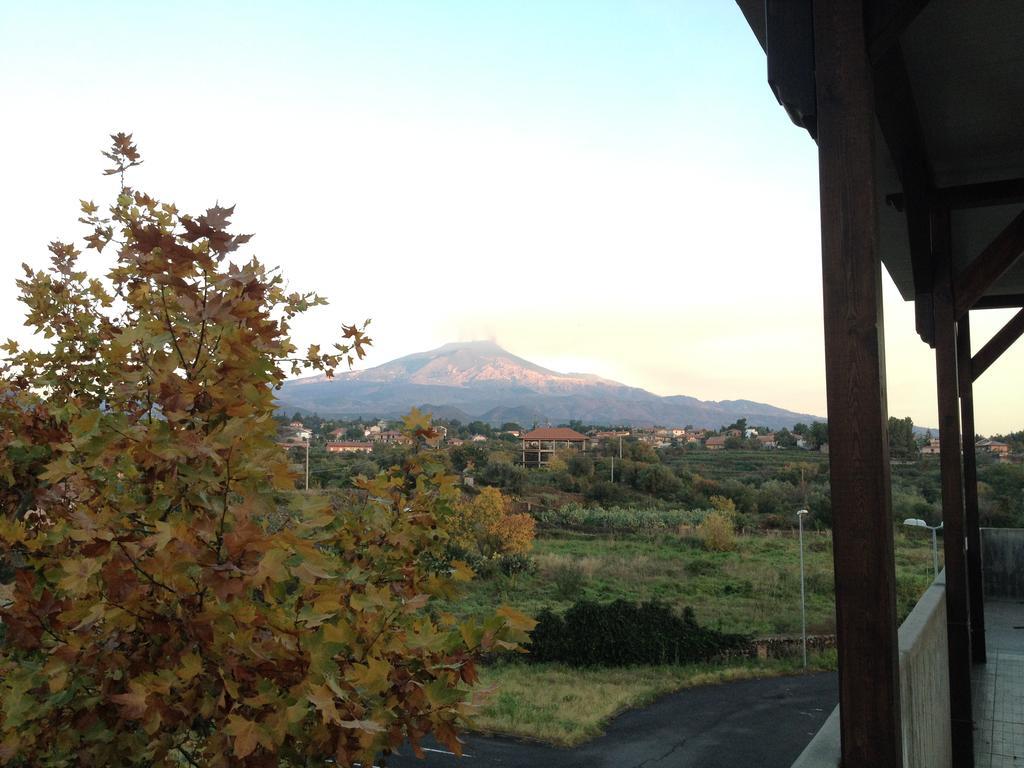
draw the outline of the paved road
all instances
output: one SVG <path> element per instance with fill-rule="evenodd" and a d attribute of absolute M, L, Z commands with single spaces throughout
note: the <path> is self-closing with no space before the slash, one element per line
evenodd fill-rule
<path fill-rule="evenodd" d="M 788 768 L 834 708 L 838 694 L 835 674 L 814 675 L 749 681 L 691 689 L 664 697 L 646 708 L 625 713 L 612 721 L 604 735 L 575 749 L 564 749 L 512 740 L 469 735 L 466 739 L 465 757 L 459 760 L 435 743 L 424 761 L 411 756 L 390 756 L 385 765 L 392 768 Z"/>

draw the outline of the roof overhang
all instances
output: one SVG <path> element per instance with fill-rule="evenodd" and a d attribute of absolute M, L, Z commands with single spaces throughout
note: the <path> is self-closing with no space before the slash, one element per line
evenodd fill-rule
<path fill-rule="evenodd" d="M 881 257 L 904 299 L 914 299 L 921 286 L 915 286 L 911 227 L 913 200 L 939 201 L 950 208 L 953 266 L 961 273 L 1021 211 L 1024 195 L 1024 125 L 1024 11 L 1019 0 L 905 0 L 901 2 L 876 2 L 877 14 L 890 14 L 874 26 L 879 36 L 890 35 L 878 51 L 872 50 L 878 103 L 875 158 Z M 1024 259 L 1020 259 L 987 290 L 985 302 L 994 307 L 1002 298 L 1024 294 Z M 766 0 L 736 0 L 762 48 L 767 48 Z M 926 189 L 916 189 L 908 174 L 917 171 L 926 179 Z M 812 0 L 767 0 L 769 4 L 789 10 L 788 4 Z M 918 241 L 928 233 L 917 228 Z"/>

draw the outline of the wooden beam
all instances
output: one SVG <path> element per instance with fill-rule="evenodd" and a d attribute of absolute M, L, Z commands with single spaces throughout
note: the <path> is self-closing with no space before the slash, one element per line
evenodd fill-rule
<path fill-rule="evenodd" d="M 1024 307 L 1024 294 L 1006 294 L 1002 295 L 991 295 L 981 297 L 974 305 L 971 309 L 974 310 L 993 309 L 1016 308 Z"/>
<path fill-rule="evenodd" d="M 936 363 L 944 551 L 945 555 L 948 657 L 953 765 L 962 768 L 973 768 L 973 728 L 971 694 L 971 663 L 968 582 L 965 543 L 965 518 L 958 383 L 957 321 L 952 289 L 949 211 L 936 211 L 933 215 L 933 246 L 938 264 L 934 295 L 936 338 Z"/>
<path fill-rule="evenodd" d="M 942 207 L 955 210 L 1024 203 L 1024 179 L 1018 178 L 983 183 L 955 186 L 934 190 L 929 198 L 929 204 L 933 207 Z M 904 193 L 888 194 L 886 198 L 888 204 L 901 212 L 905 209 L 906 199 Z"/>
<path fill-rule="evenodd" d="M 764 0 L 767 65 L 769 86 L 782 106 L 795 124 L 806 129 L 812 137 L 816 137 L 816 104 L 814 66 L 813 8 L 812 0 Z"/>
<path fill-rule="evenodd" d="M 976 380 L 1008 349 L 1024 334 L 1024 309 L 1021 310 L 1011 318 L 972 358 L 972 380 Z"/>
<path fill-rule="evenodd" d="M 915 309 L 916 329 L 923 340 L 934 346 L 933 314 L 930 294 L 933 283 L 933 270 L 930 238 L 929 197 L 932 187 L 932 172 L 908 74 L 900 45 L 894 44 L 874 63 L 873 74 L 877 118 L 904 191 L 905 206 L 915 297 Z"/>
<path fill-rule="evenodd" d="M 874 169 L 874 97 L 866 46 L 863 2 L 850 0 L 814 0 L 814 16 L 826 371 L 832 500 L 842 764 L 847 768 L 897 768 L 902 765 L 902 744 L 890 479 L 888 448 L 880 257 Z"/>
<path fill-rule="evenodd" d="M 957 278 L 954 290 L 956 319 L 960 318 L 975 305 L 1001 276 L 1014 264 L 1024 251 L 1024 212 L 1020 212 L 996 237 L 982 253 L 966 266 Z"/>
<path fill-rule="evenodd" d="M 869 46 L 869 56 L 872 61 L 876 61 L 898 43 L 899 38 L 928 3 L 928 0 L 878 0 L 867 4 L 867 22 Z"/>
<path fill-rule="evenodd" d="M 965 516 L 965 524 L 967 532 L 967 567 L 968 599 L 970 618 L 972 660 L 976 663 L 986 663 L 986 648 L 978 493 L 973 393 L 973 379 L 969 314 L 958 323 L 957 348 L 958 380 L 960 395 L 960 408 L 961 412 Z"/>

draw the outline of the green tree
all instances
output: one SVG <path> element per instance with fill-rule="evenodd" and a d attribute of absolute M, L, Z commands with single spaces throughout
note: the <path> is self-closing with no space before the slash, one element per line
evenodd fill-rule
<path fill-rule="evenodd" d="M 814 421 L 811 425 L 808 431 L 809 436 L 815 445 L 819 447 L 827 443 L 828 441 L 828 428 L 826 423 Z"/>
<path fill-rule="evenodd" d="M 917 457 L 918 451 L 913 429 L 913 421 L 909 416 L 902 419 L 890 416 L 888 420 L 889 448 L 891 457 L 901 459 L 913 459 Z"/>
<path fill-rule="evenodd" d="M 775 440 L 777 445 L 781 448 L 795 448 L 797 443 L 796 439 L 793 434 L 787 429 L 783 428 L 775 433 Z"/>
<path fill-rule="evenodd" d="M 457 732 L 480 654 L 516 645 L 531 622 L 511 611 L 459 627 L 428 610 L 434 596 L 452 597 L 452 578 L 425 570 L 422 556 L 438 546 L 436 521 L 454 502 L 456 488 L 423 451 L 411 456 L 404 468 L 363 482 L 364 499 L 337 515 L 322 497 L 295 493 L 288 457 L 275 445 L 274 392 L 289 371 L 332 369 L 361 355 L 369 341 L 362 326 L 344 326 L 343 340 L 326 353 L 314 345 L 300 355 L 287 335 L 293 318 L 324 301 L 314 294 L 286 292 L 284 278 L 255 259 L 229 260 L 249 238 L 229 232 L 230 208 L 214 207 L 195 217 L 126 186 L 123 174 L 141 161 L 130 136 L 118 134 L 108 155 L 122 184 L 107 213 L 86 200 L 81 207 L 90 249 L 117 251 L 105 278 L 89 277 L 72 244 L 54 242 L 48 270 L 28 269 L 19 284 L 30 327 L 51 343 L 40 352 L 5 344 L 9 357 L 0 370 L 0 473 L 7 489 L 0 512 L 0 558 L 16 568 L 15 579 L 0 583 L 0 620 L 8 633 L 0 652 L 0 762 L 16 765 L 181 766 L 308 764 L 332 756 L 338 765 L 367 764 L 408 738 L 415 745 L 430 731 L 458 752 Z M 432 435 L 428 420 L 413 413 L 405 431 L 420 443 Z"/>

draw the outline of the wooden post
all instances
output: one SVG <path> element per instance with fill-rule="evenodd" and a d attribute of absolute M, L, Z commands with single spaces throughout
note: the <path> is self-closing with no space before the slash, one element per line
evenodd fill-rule
<path fill-rule="evenodd" d="M 970 616 L 972 660 L 976 663 L 986 663 L 986 650 L 978 492 L 973 396 L 973 378 L 969 318 L 969 314 L 963 317 L 958 325 L 957 343 L 961 417 L 963 436 L 963 465 L 965 512 L 965 521 L 967 533 L 967 567 L 968 597 Z"/>
<path fill-rule="evenodd" d="M 971 695 L 971 663 L 967 567 L 965 547 L 964 501 L 957 363 L 958 359 L 956 310 L 953 296 L 950 251 L 949 211 L 939 210 L 932 214 L 932 244 L 936 265 L 934 300 L 938 411 L 946 586 L 948 655 L 953 765 L 957 768 L 973 768 L 973 729 Z"/>
<path fill-rule="evenodd" d="M 874 168 L 875 108 L 865 35 L 863 2 L 851 0 L 815 0 L 814 5 L 826 375 L 829 432 L 842 758 L 844 768 L 894 768 L 902 765 L 902 751 L 893 540 L 887 422 L 881 282 Z"/>

